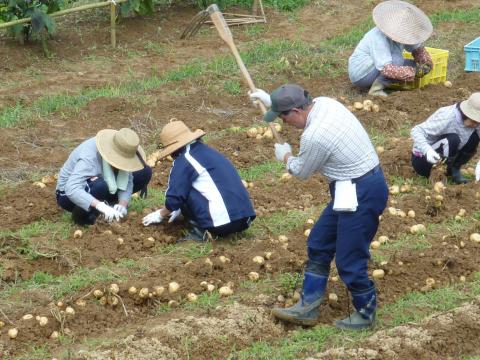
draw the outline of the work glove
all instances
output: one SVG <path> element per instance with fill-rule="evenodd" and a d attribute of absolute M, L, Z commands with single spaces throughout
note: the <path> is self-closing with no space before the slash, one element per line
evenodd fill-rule
<path fill-rule="evenodd" d="M 251 92 L 249 92 L 250 99 L 254 102 L 258 100 L 259 100 L 268 108 L 270 108 L 272 104 L 271 101 L 270 95 L 268 93 L 261 89 L 256 89 L 255 91 Z"/>
<path fill-rule="evenodd" d="M 120 204 L 115 204 L 117 205 L 114 205 L 113 209 L 117 211 L 122 214 L 122 217 L 126 216 L 128 212 L 127 208 L 124 206 Z"/>
<path fill-rule="evenodd" d="M 171 211 L 170 217 L 168 223 L 171 223 L 177 219 L 181 214 L 181 209 L 178 209 L 176 210 L 172 212 Z"/>
<path fill-rule="evenodd" d="M 475 173 L 476 181 L 480 181 L 480 161 L 479 161 L 476 166 Z"/>
<path fill-rule="evenodd" d="M 146 226 L 157 223 L 161 223 L 164 218 L 161 216 L 160 211 L 161 210 L 157 210 L 145 216 L 142 220 L 143 225 Z"/>
<path fill-rule="evenodd" d="M 426 75 L 431 71 L 431 68 L 429 64 L 418 64 L 416 67 L 415 77 L 419 78 L 423 78 Z"/>
<path fill-rule="evenodd" d="M 286 142 L 282 144 L 278 143 L 277 143 L 274 145 L 275 149 L 275 155 L 277 160 L 283 162 L 284 160 L 285 155 L 288 153 L 292 153 L 292 149 L 290 145 Z"/>
<path fill-rule="evenodd" d="M 117 210 L 106 204 L 102 202 L 99 202 L 96 207 L 96 209 L 104 215 L 106 222 L 110 222 L 114 220 L 119 221 L 124 215 Z"/>
<path fill-rule="evenodd" d="M 441 158 L 441 157 L 433 148 L 429 148 L 426 153 L 425 155 L 427 162 L 431 163 L 432 164 L 436 164 Z"/>

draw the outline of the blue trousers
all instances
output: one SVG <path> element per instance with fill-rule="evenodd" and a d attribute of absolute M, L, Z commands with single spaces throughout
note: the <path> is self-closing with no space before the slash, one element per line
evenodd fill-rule
<path fill-rule="evenodd" d="M 317 263 L 328 269 L 335 256 L 338 274 L 351 292 L 357 292 L 375 287 L 373 283 L 368 276 L 368 261 L 370 257 L 369 246 L 378 229 L 379 217 L 386 206 L 388 195 L 388 188 L 381 169 L 371 175 L 361 178 L 356 184 L 358 206 L 356 212 L 338 212 L 333 210 L 334 195 L 334 181 L 330 185 L 332 200 L 327 206 L 312 229 L 307 241 L 308 259 Z"/>
<path fill-rule="evenodd" d="M 110 203 L 116 203 L 118 200 L 118 194 L 110 194 L 107 183 L 99 176 L 95 181 L 88 180 L 85 189 L 85 191 L 89 193 L 99 201 L 106 201 Z M 145 188 L 148 184 L 152 175 L 152 169 L 147 166 L 145 168 L 132 173 L 133 177 L 133 194 Z M 58 205 L 60 205 L 66 211 L 72 212 L 76 205 L 63 193 L 57 192 L 56 196 Z"/>

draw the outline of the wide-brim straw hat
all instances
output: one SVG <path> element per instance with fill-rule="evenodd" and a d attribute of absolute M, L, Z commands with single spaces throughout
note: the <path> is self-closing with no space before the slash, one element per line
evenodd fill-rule
<path fill-rule="evenodd" d="M 468 118 L 477 122 L 480 122 L 480 92 L 476 92 L 478 93 L 473 93 L 468 99 L 460 103 L 460 108 L 461 110 Z"/>
<path fill-rule="evenodd" d="M 433 27 L 431 21 L 425 13 L 414 5 L 404 1 L 394 0 L 382 2 L 375 7 L 373 11 L 373 19 L 377 27 L 389 38 L 399 43 L 406 45 L 413 45 L 425 42 L 431 35 L 433 31 Z"/>
<path fill-rule="evenodd" d="M 205 131 L 198 129 L 192 132 L 182 121 L 172 121 L 165 125 L 160 134 L 161 147 L 161 151 L 158 158 L 161 159 L 171 154 L 177 150 L 188 144 L 193 141 L 205 135 Z"/>
<path fill-rule="evenodd" d="M 139 136 L 132 130 L 127 128 L 123 128 L 119 130 L 105 129 L 99 131 L 96 136 L 96 143 L 97 149 L 103 159 L 116 168 L 128 172 L 132 172 L 140 170 L 144 168 L 144 162 L 137 156 L 137 151 L 144 161 L 145 157 L 145 153 L 139 144 L 140 142 Z"/>

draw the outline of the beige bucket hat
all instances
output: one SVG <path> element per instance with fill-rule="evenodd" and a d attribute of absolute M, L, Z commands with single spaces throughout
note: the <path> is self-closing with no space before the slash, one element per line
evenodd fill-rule
<path fill-rule="evenodd" d="M 163 158 L 171 154 L 182 147 L 206 134 L 203 130 L 198 129 L 193 132 L 181 121 L 172 121 L 164 126 L 160 134 L 160 140 L 162 144 L 162 149 L 159 155 L 159 159 Z"/>
<path fill-rule="evenodd" d="M 379 3 L 373 10 L 373 19 L 377 27 L 389 38 L 399 43 L 406 45 L 413 45 L 425 42 L 431 35 L 433 31 L 433 27 L 431 22 L 427 15 L 421 10 L 408 2 L 396 0 L 390 0 Z"/>
<path fill-rule="evenodd" d="M 128 128 L 123 128 L 119 130 L 105 129 L 99 131 L 96 136 L 96 143 L 97 149 L 103 159 L 107 161 L 112 166 L 120 170 L 131 172 L 137 171 L 143 169 L 144 163 L 137 155 L 137 151 L 144 161 L 145 157 L 145 151 L 139 146 L 140 140 L 137 134 L 132 130 Z"/>
<path fill-rule="evenodd" d="M 468 118 L 477 122 L 480 122 L 480 92 L 476 92 L 478 93 L 473 93 L 468 99 L 460 103 L 460 108 L 461 110 Z"/>

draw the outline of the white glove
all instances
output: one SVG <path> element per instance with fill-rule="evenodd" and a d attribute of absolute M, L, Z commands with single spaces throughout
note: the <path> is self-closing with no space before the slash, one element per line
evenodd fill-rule
<path fill-rule="evenodd" d="M 96 207 L 96 208 L 99 212 L 103 213 L 106 221 L 110 222 L 114 220 L 119 221 L 123 216 L 119 211 L 113 208 L 102 202 L 99 202 Z"/>
<path fill-rule="evenodd" d="M 271 99 L 269 94 L 263 90 L 261 89 L 255 89 L 257 90 L 253 92 L 249 92 L 250 99 L 253 101 L 255 101 L 259 100 L 268 108 L 270 108 L 272 103 L 271 104 Z"/>
<path fill-rule="evenodd" d="M 160 211 L 161 210 L 157 210 L 145 216 L 142 220 L 142 222 L 144 226 L 148 226 L 155 223 L 161 223 L 164 218 L 161 216 Z"/>
<path fill-rule="evenodd" d="M 171 211 L 170 217 L 168 223 L 171 223 L 177 219 L 181 214 L 181 209 L 178 209 L 176 210 L 172 212 Z"/>
<path fill-rule="evenodd" d="M 475 173 L 476 181 L 480 181 L 480 161 L 479 161 L 476 166 Z"/>
<path fill-rule="evenodd" d="M 115 204 L 117 205 L 114 205 L 113 209 L 117 211 L 121 214 L 122 214 L 123 217 L 127 215 L 128 211 L 126 207 L 120 204 Z"/>
<path fill-rule="evenodd" d="M 432 164 L 436 164 L 441 158 L 441 157 L 433 148 L 429 148 L 426 153 L 425 156 L 427 161 Z"/>
<path fill-rule="evenodd" d="M 284 160 L 285 154 L 290 153 L 292 153 L 292 149 L 290 145 L 289 144 L 285 142 L 284 144 L 277 143 L 276 142 L 274 146 L 275 148 L 275 155 L 277 159 L 277 160 L 283 162 Z"/>

